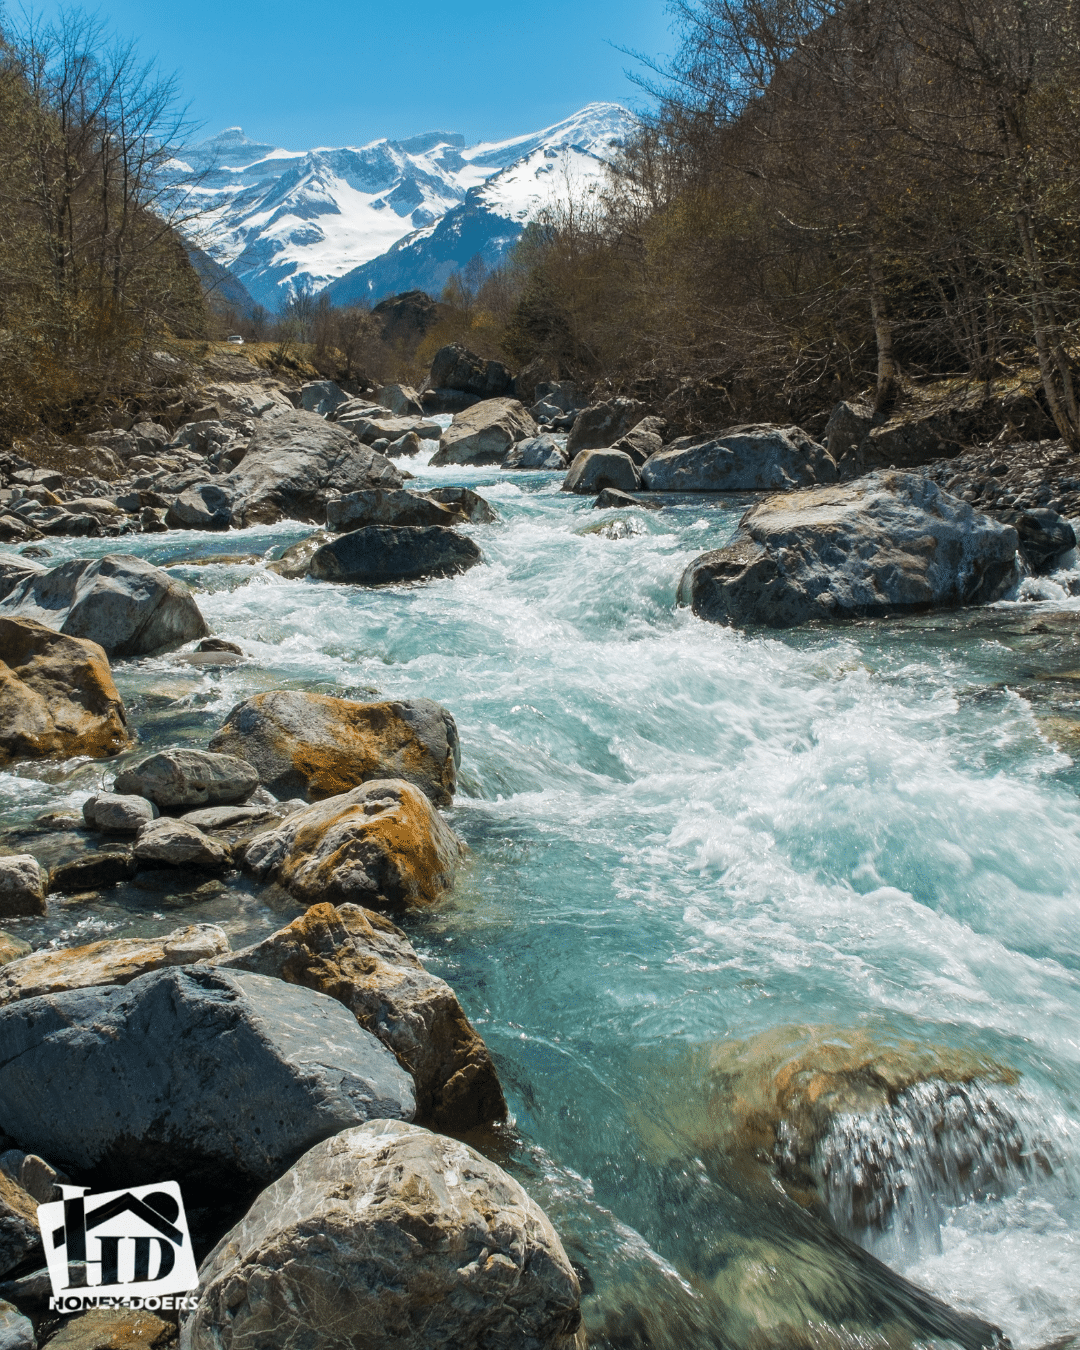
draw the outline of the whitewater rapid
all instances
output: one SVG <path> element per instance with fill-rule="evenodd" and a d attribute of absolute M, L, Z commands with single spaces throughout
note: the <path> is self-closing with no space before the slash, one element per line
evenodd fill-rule
<path fill-rule="evenodd" d="M 732 535 L 744 500 L 681 500 L 661 511 L 600 512 L 560 491 L 556 475 L 434 470 L 416 464 L 421 480 L 468 484 L 498 508 L 500 524 L 470 527 L 485 563 L 454 579 L 376 590 L 279 579 L 260 561 L 198 561 L 226 554 L 262 559 L 310 532 L 294 523 L 239 532 L 48 542 L 57 557 L 137 552 L 191 584 L 213 633 L 239 642 L 252 659 L 237 667 L 196 668 L 171 655 L 116 665 L 114 673 L 145 746 L 205 742 L 235 703 L 259 690 L 287 686 L 352 697 L 436 698 L 456 716 L 464 756 L 452 821 L 472 853 L 454 897 L 437 912 L 402 921 L 428 964 L 451 982 L 497 1059 L 522 1143 L 508 1159 L 566 1235 L 569 1252 L 589 1273 L 593 1318 L 630 1293 L 693 1300 L 689 1272 L 705 1221 L 724 1228 L 723 1198 L 708 1212 L 671 1198 L 669 1160 L 658 1156 L 649 1130 L 689 1090 L 683 1076 L 696 1048 L 795 1022 L 858 1027 L 982 1053 L 1019 1071 L 1011 1105 L 1055 1150 L 1052 1174 L 1019 1175 L 1006 1193 L 940 1195 L 893 1232 L 856 1236 L 892 1266 L 949 1303 L 996 1323 L 1024 1350 L 1080 1330 L 1080 771 L 1040 726 L 1045 675 L 1080 667 L 1070 642 L 1026 637 L 1013 621 L 1034 611 L 1015 599 L 988 612 L 751 636 L 703 624 L 673 602 L 684 564 Z M 81 801 L 102 782 L 102 765 L 36 767 L 0 776 L 0 803 L 8 823 Z M 152 898 L 62 909 L 52 921 L 57 941 L 171 929 L 178 910 Z M 185 908 L 188 921 L 222 922 L 238 944 L 292 917 L 239 885 Z M 1054 613 L 1080 612 L 1066 573 L 1024 591 Z M 901 1136 L 919 1116 L 888 1123 Z"/>

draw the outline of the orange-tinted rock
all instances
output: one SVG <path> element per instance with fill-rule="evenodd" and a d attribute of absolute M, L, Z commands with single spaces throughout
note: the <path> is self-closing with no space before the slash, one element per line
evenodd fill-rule
<path fill-rule="evenodd" d="M 106 654 L 97 643 L 57 633 L 34 620 L 0 617 L 0 764 L 23 758 L 88 756 L 94 758 L 113 756 L 126 748 L 130 741 L 124 705 L 113 682 Z"/>

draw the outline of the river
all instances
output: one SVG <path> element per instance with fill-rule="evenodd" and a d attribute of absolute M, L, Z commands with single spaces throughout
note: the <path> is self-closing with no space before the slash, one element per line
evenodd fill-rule
<path fill-rule="evenodd" d="M 453 897 L 436 911 L 401 921 L 430 967 L 450 981 L 497 1059 L 516 1124 L 503 1158 L 550 1212 L 586 1277 L 586 1317 L 597 1344 L 697 1346 L 756 1342 L 730 1310 L 732 1283 L 784 1245 L 790 1207 L 711 1166 L 693 1146 L 702 1122 L 700 1057 L 709 1047 L 800 1023 L 977 1052 L 1016 1071 L 1018 1083 L 985 1088 L 988 1130 L 1002 1112 L 1045 1162 L 987 1186 L 912 1177 L 927 1117 L 913 1098 L 903 1118 L 859 1127 L 916 1138 L 912 1154 L 893 1149 L 907 1199 L 883 1228 L 849 1234 L 903 1275 L 950 1304 L 995 1323 L 1023 1350 L 1080 1329 L 1080 770 L 1039 728 L 1046 714 L 1067 721 L 1080 674 L 1080 608 L 1068 570 L 987 611 L 750 636 L 701 623 L 673 602 L 685 562 L 730 537 L 744 501 L 681 499 L 659 511 L 601 512 L 559 490 L 560 475 L 435 470 L 416 464 L 421 483 L 467 483 L 498 508 L 500 524 L 467 527 L 484 549 L 484 564 L 454 579 L 374 590 L 276 578 L 259 562 L 196 562 L 222 553 L 264 555 L 311 532 L 294 523 L 215 536 L 184 532 L 109 540 L 47 540 L 56 557 L 136 552 L 189 582 L 214 633 L 240 642 L 253 659 L 239 666 L 196 668 L 171 655 L 117 665 L 113 671 L 145 748 L 206 741 L 235 703 L 259 690 L 288 686 L 353 697 L 433 697 L 455 714 L 463 752 L 458 800 L 449 817 L 472 851 Z M 185 921 L 221 922 L 237 945 L 287 921 L 296 911 L 269 907 L 248 884 L 217 885 L 180 899 L 127 888 L 95 907 L 55 901 L 49 921 L 21 928 L 38 943 L 159 932 Z M 9 825 L 82 802 L 103 780 L 102 765 L 31 766 L 0 776 L 0 799 Z M 849 1158 L 841 1148 L 831 1204 L 839 1223 Z"/>

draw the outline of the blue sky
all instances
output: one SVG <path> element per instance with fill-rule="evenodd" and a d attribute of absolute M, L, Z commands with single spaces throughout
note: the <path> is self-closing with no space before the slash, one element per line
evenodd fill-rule
<path fill-rule="evenodd" d="M 291 148 L 362 143 L 381 136 L 402 137 L 433 129 L 463 132 L 468 141 L 499 138 L 549 125 L 591 101 L 609 100 L 640 107 L 644 97 L 623 73 L 635 63 L 615 49 L 616 45 L 656 54 L 673 49 L 665 0 L 547 0 L 544 4 L 497 0 L 419 0 L 410 4 L 361 0 L 325 0 L 314 6 L 290 0 L 184 0 L 181 4 L 152 0 L 105 0 L 87 5 L 124 37 L 135 37 L 144 55 L 157 57 L 163 70 L 177 72 L 192 114 L 209 136 L 227 126 L 242 125 L 249 135 Z M 34 8 L 45 16 L 56 10 L 54 0 L 36 0 Z"/>

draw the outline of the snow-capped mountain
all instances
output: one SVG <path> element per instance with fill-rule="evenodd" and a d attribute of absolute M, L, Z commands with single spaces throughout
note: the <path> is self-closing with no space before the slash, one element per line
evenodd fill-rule
<path fill-rule="evenodd" d="M 416 288 L 438 291 L 450 275 L 479 252 L 490 267 L 499 261 L 530 219 L 547 202 L 585 191 L 600 182 L 605 163 L 634 127 L 632 115 L 616 104 L 592 104 L 571 118 L 536 133 L 465 147 L 463 136 L 436 131 L 402 141 L 379 140 L 364 146 L 294 152 L 250 140 L 236 127 L 191 148 L 171 165 L 177 190 L 200 214 L 187 229 L 193 242 L 240 281 L 257 302 L 274 311 L 297 286 L 329 291 L 338 303 Z"/>

